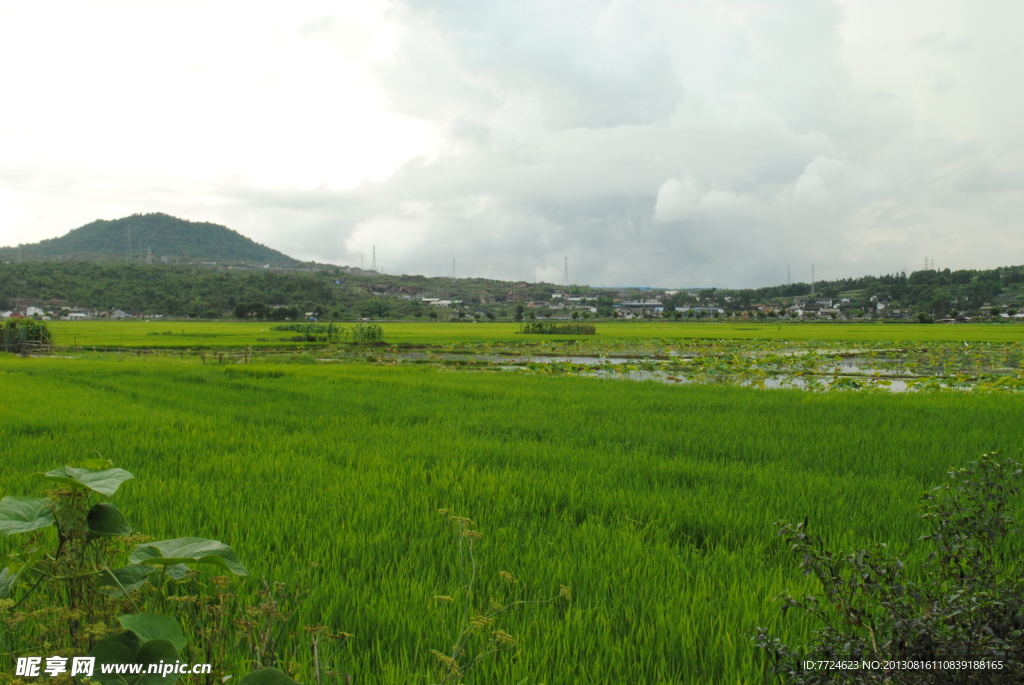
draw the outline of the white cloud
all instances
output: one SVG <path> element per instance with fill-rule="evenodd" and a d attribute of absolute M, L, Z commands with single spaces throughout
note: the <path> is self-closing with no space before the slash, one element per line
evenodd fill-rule
<path fill-rule="evenodd" d="M 926 254 L 949 266 L 995 266 L 1024 251 L 1015 221 L 1024 208 L 1023 101 L 1014 80 L 1024 61 L 1014 29 L 1024 17 L 1024 5 L 1008 0 L 903 2 L 810 0 L 591 0 L 323 2 L 289 4 L 88 2 L 0 8 L 0 84 L 19 106 L 0 111 L 0 243 L 52 236 L 96 217 L 155 210 L 222 222 L 296 256 L 354 264 L 374 247 L 388 271 L 449 273 L 454 255 L 461 275 L 559 279 L 566 255 L 576 280 L 603 283 L 755 285 L 784 279 L 786 264 L 816 264 L 820 278 L 914 267 Z"/>

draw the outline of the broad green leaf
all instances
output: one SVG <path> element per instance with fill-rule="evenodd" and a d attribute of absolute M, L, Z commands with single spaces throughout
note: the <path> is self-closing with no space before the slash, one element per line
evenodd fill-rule
<path fill-rule="evenodd" d="M 93 470 L 101 470 L 111 468 L 114 464 L 108 459 L 89 459 L 82 463 L 82 468 Z"/>
<path fill-rule="evenodd" d="M 98 641 L 88 655 L 97 658 L 92 678 L 102 683 L 133 682 L 137 677 L 123 674 L 103 673 L 102 664 L 128 664 L 136 662 L 136 655 L 141 644 L 138 637 L 130 630 L 120 634 L 107 637 Z"/>
<path fill-rule="evenodd" d="M 240 685 L 297 685 L 296 681 L 287 676 L 285 673 L 273 667 L 268 667 L 260 670 L 251 672 L 243 677 L 240 682 Z"/>
<path fill-rule="evenodd" d="M 36 476 L 74 487 L 84 487 L 108 496 L 112 496 L 124 481 L 134 478 L 133 474 L 119 468 L 110 468 L 99 470 L 84 468 L 76 468 L 67 466 L 44 473 L 37 473 Z"/>
<path fill-rule="evenodd" d="M 143 586 L 146 581 L 146 576 L 156 570 L 152 567 L 139 564 L 130 564 L 124 567 L 111 570 L 101 576 L 97 584 L 97 590 L 102 593 L 115 598 L 123 597 L 122 586 L 126 592 L 130 592 Z"/>
<path fill-rule="evenodd" d="M 89 531 L 92 535 L 101 536 L 118 536 L 131 534 L 132 530 L 124 516 L 112 503 L 100 503 L 95 505 L 89 510 L 87 518 Z"/>
<path fill-rule="evenodd" d="M 10 535 L 32 531 L 52 525 L 54 521 L 53 512 L 47 500 L 40 498 L 16 497 L 4 497 L 0 502 L 0 532 Z"/>
<path fill-rule="evenodd" d="M 177 649 L 183 649 L 185 645 L 185 638 L 178 623 L 173 617 L 159 614 L 131 614 L 118 616 L 118 620 L 124 628 L 135 633 L 140 639 L 144 643 L 150 640 L 163 639 L 167 640 Z"/>
<path fill-rule="evenodd" d="M 20 559 L 0 571 L 0 599 L 8 598 L 15 588 L 20 577 L 34 565 L 42 555 L 44 550 L 38 548 L 29 555 L 28 559 L 22 562 Z"/>
<path fill-rule="evenodd" d="M 20 570 L 12 570 L 12 566 L 0 569 L 0 599 L 6 599 L 10 594 L 16 584 L 18 579 L 21 575 Z"/>
<path fill-rule="evenodd" d="M 180 580 L 186 577 L 190 569 L 186 564 L 176 564 L 172 565 L 164 566 L 164 574 L 173 580 Z"/>
<path fill-rule="evenodd" d="M 156 638 L 143 643 L 135 656 L 135 663 L 141 663 L 143 674 L 147 671 L 150 664 L 175 664 L 179 659 L 179 654 L 170 641 L 162 638 Z M 169 673 L 165 676 L 158 674 L 141 675 L 137 681 L 138 685 L 170 685 L 180 678 L 179 674 Z"/>
<path fill-rule="evenodd" d="M 217 565 L 237 575 L 247 576 L 246 568 L 239 562 L 235 553 L 230 547 L 218 541 L 191 537 L 186 537 L 143 544 L 137 547 L 129 557 L 130 562 L 151 565 L 167 565 L 196 563 Z"/>

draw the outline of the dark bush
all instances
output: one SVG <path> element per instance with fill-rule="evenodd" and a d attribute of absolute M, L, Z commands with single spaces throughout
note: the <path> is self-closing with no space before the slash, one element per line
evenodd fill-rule
<path fill-rule="evenodd" d="M 754 642 L 767 653 L 779 682 L 803 685 L 831 683 L 892 683 L 897 685 L 1016 684 L 1024 682 L 1024 559 L 1011 505 L 1018 503 L 1019 489 L 1014 483 L 1021 475 L 1020 463 L 988 454 L 964 467 L 949 472 L 949 482 L 923 495 L 922 514 L 931 530 L 920 539 L 929 541 L 934 550 L 917 574 L 907 574 L 902 561 L 889 554 L 883 545 L 842 556 L 826 550 L 821 540 L 807 534 L 807 522 L 780 530 L 798 557 L 804 574 L 816 576 L 824 596 L 781 597 L 784 612 L 793 608 L 808 613 L 822 623 L 810 645 L 793 649 L 759 628 Z M 846 662 L 857 667 L 823 669 L 817 662 Z"/>

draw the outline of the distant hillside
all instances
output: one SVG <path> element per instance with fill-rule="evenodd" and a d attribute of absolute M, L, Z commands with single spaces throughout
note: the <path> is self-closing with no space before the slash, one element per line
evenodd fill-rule
<path fill-rule="evenodd" d="M 159 213 L 134 215 L 110 221 L 98 220 L 71 231 L 63 236 L 17 247 L 0 247 L 0 261 L 30 261 L 73 260 L 144 263 L 152 256 L 152 261 L 177 263 L 193 261 L 240 262 L 280 265 L 295 265 L 296 260 L 278 251 L 257 243 L 229 228 L 206 222 L 194 222 Z"/>

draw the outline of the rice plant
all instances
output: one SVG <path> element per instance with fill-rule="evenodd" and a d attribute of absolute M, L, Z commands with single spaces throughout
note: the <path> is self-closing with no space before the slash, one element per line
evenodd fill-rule
<path fill-rule="evenodd" d="M 524 606 L 503 615 L 501 628 L 519 645 L 476 663 L 465 683 L 760 683 L 768 665 L 749 640 L 756 625 L 793 644 L 808 637 L 808 622 L 781 620 L 774 596 L 811 592 L 775 532 L 774 521 L 809 519 L 831 548 L 844 549 L 884 542 L 908 561 L 922 557 L 917 538 L 925 531 L 914 510 L 920 493 L 942 481 L 944 472 L 986 451 L 1021 459 L 1023 396 L 970 394 L 819 394 L 726 387 L 625 383 L 566 375 L 465 373 L 418 365 L 295 363 L 204 365 L 196 357 L 99 356 L 85 359 L 1 357 L 0 495 L 43 495 L 31 474 L 100 453 L 137 476 L 139 485 L 118 493 L 118 506 L 137 528 L 159 539 L 188 534 L 229 542 L 250 572 L 237 587 L 239 600 L 255 607 L 273 582 L 309 591 L 290 614 L 295 626 L 323 626 L 323 631 L 286 629 L 277 645 L 279 667 L 302 680 L 385 684 L 438 682 L 438 659 L 430 650 L 450 654 L 452 615 L 438 597 L 459 588 L 463 572 L 450 542 L 452 524 L 436 511 L 471 512 L 482 537 L 474 543 L 479 572 L 476 596 L 505 604 L 506 573 L 528 585 L 527 597 L 547 599 L 571 586 L 572 602 Z M 245 642 L 230 642 L 223 670 L 240 674 L 252 666 L 252 652 Z M 14 673 L 9 653 L 0 656 L 0 673 Z M 6 539 L 0 553 L 15 551 Z"/>

